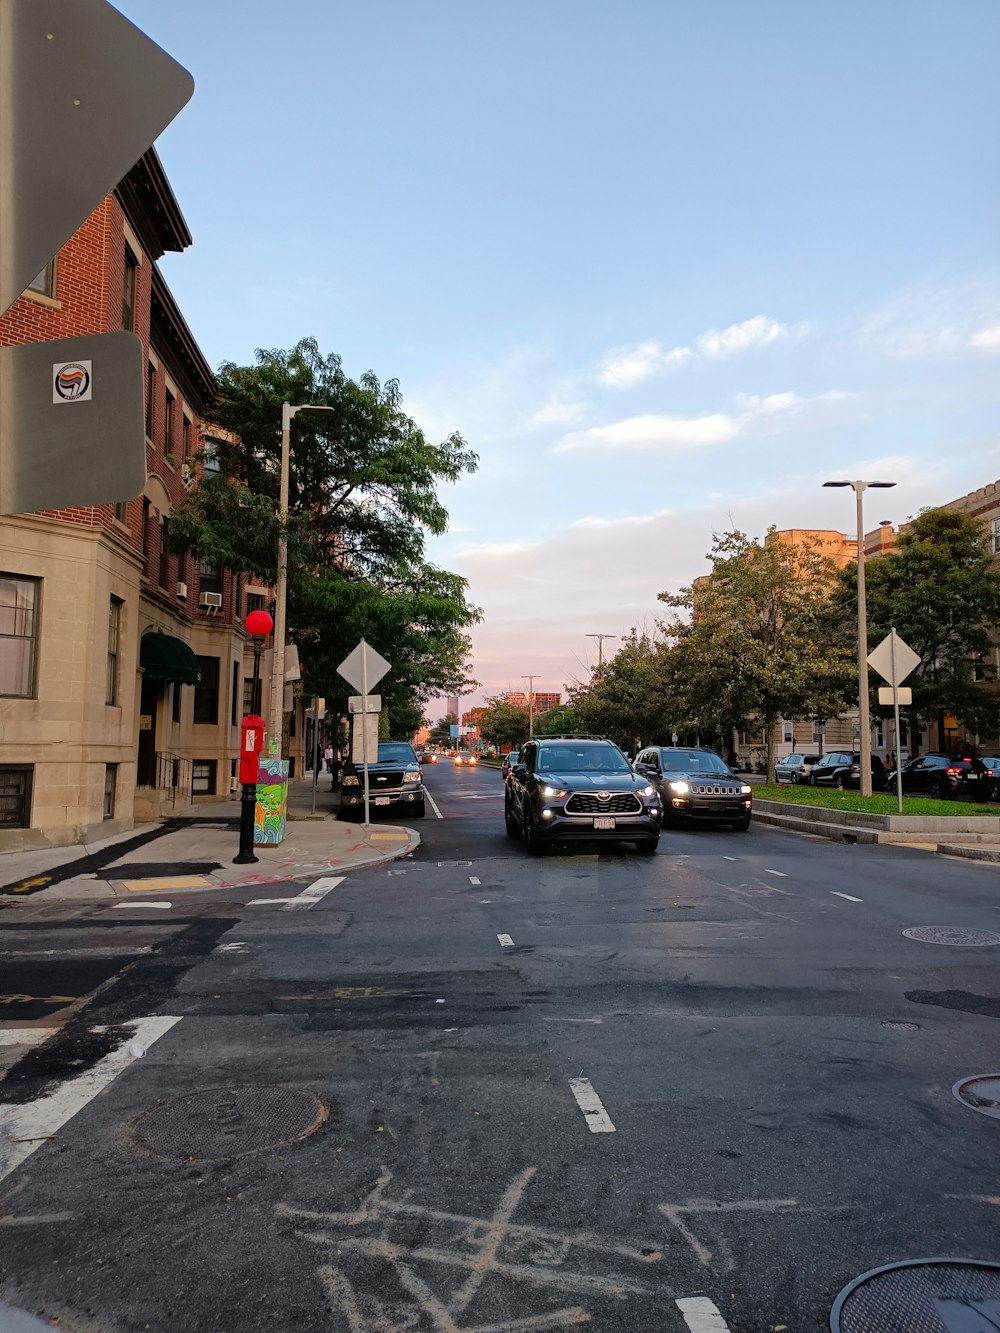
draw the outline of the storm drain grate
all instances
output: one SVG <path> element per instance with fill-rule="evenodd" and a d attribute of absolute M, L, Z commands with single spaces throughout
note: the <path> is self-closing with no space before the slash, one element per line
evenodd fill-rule
<path fill-rule="evenodd" d="M 1000 1325 L 1000 1265 L 975 1260 L 934 1258 L 895 1264 L 863 1274 L 840 1293 L 832 1309 L 830 1323 L 832 1333 L 977 1333 Z"/>
<path fill-rule="evenodd" d="M 1000 1119 L 1000 1074 L 967 1077 L 954 1084 L 952 1090 L 954 1095 L 964 1104 L 985 1115 Z"/>
<path fill-rule="evenodd" d="M 904 929 L 902 933 L 906 937 L 916 941 L 935 944 L 968 947 L 979 946 L 990 946 L 1000 944 L 1000 936 L 992 931 L 961 927 L 937 926 L 923 926 Z"/>
<path fill-rule="evenodd" d="M 312 1094 L 301 1090 L 265 1086 L 248 1088 L 219 1088 L 200 1090 L 174 1101 L 158 1105 L 142 1115 L 134 1126 L 135 1137 L 146 1149 L 160 1156 L 190 1159 L 222 1159 L 238 1157 L 297 1142 L 314 1133 L 327 1118 L 327 1107 Z"/>
<path fill-rule="evenodd" d="M 881 1026 L 891 1030 L 910 1031 L 914 1031 L 919 1030 L 919 1024 L 909 1021 L 888 1019 L 881 1022 Z"/>

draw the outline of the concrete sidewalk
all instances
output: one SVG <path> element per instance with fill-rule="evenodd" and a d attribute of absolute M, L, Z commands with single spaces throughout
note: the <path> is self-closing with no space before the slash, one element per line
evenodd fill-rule
<path fill-rule="evenodd" d="M 338 821 L 339 798 L 322 774 L 312 814 L 312 787 L 310 778 L 290 783 L 286 837 L 280 846 L 254 848 L 258 864 L 233 865 L 239 846 L 240 801 L 234 799 L 202 805 L 176 819 L 145 825 L 96 844 L 0 855 L 0 901 L 24 901 L 131 899 L 141 895 L 247 887 L 252 889 L 287 880 L 317 878 L 387 861 L 410 854 L 421 842 L 413 829 L 386 823 L 372 823 L 370 827 Z"/>

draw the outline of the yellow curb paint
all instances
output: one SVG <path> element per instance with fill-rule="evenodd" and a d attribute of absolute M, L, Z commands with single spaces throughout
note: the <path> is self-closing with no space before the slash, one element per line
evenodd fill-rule
<path fill-rule="evenodd" d="M 214 882 L 203 876 L 185 876 L 152 878 L 143 880 L 130 880 L 121 881 L 122 887 L 131 892 L 157 892 L 165 890 L 214 887 Z"/>
<path fill-rule="evenodd" d="M 408 840 L 408 835 L 404 833 L 382 832 L 377 832 L 369 835 L 369 841 L 384 840 Z"/>

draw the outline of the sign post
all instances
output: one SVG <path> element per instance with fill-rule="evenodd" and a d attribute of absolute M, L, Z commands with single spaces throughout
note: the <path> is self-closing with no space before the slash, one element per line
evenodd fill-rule
<path fill-rule="evenodd" d="M 364 775 L 364 827 L 368 827 L 370 823 L 369 754 L 369 685 L 376 685 L 390 669 L 391 664 L 379 654 L 363 639 L 338 668 L 338 673 L 356 688 L 361 689 L 362 739 L 362 759 Z"/>
<path fill-rule="evenodd" d="M 921 661 L 919 655 L 897 635 L 893 626 L 889 634 L 868 657 L 868 662 L 878 674 L 888 681 L 891 691 L 894 716 L 894 736 L 896 744 L 896 784 L 898 812 L 903 813 L 902 779 L 899 762 L 900 723 L 899 719 L 900 695 L 900 685 Z M 913 693 L 905 691 L 912 698 Z M 880 689 L 880 703 L 882 694 Z"/>

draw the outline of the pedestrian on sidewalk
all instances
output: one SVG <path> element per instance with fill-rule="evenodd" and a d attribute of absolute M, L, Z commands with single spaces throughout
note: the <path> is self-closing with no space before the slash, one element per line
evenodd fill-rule
<path fill-rule="evenodd" d="M 333 775 L 334 756 L 334 750 L 331 743 L 327 743 L 323 753 L 324 763 L 326 770 L 329 774 Z"/>

